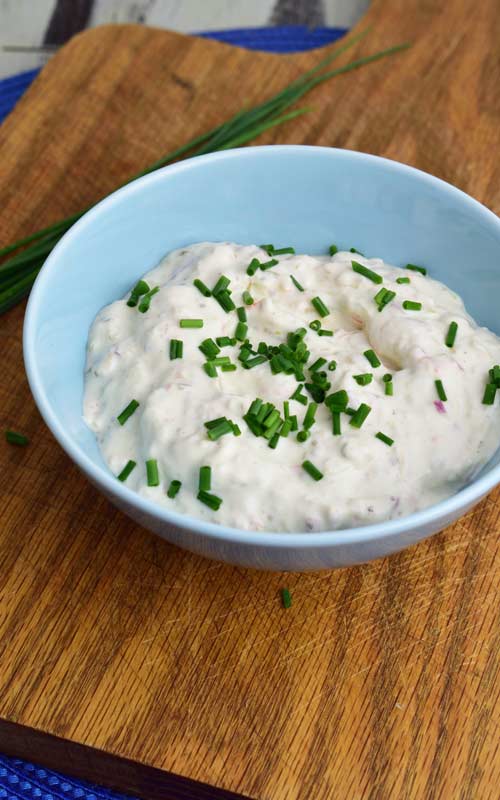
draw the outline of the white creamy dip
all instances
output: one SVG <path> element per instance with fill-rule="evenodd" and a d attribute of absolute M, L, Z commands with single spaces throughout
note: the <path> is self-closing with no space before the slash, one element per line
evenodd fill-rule
<path fill-rule="evenodd" d="M 275 531 L 323 531 L 401 517 L 453 495 L 492 455 L 500 443 L 500 414 L 494 386 L 489 390 L 491 404 L 482 403 L 486 385 L 494 381 L 488 371 L 500 362 L 500 338 L 474 323 L 455 292 L 417 271 L 389 266 L 381 260 L 343 251 L 331 256 L 275 255 L 276 264 L 249 276 L 246 269 L 254 257 L 265 264 L 273 257 L 259 247 L 222 243 L 200 243 L 171 253 L 143 278 L 155 292 L 145 313 L 127 303 L 130 294 L 106 307 L 97 316 L 89 332 L 83 417 L 96 436 L 108 468 L 118 477 L 129 461 L 137 462 L 124 483 L 144 497 L 173 510 L 236 528 Z M 213 296 L 205 297 L 192 283 L 197 278 L 211 290 L 222 275 L 229 279 L 230 300 L 247 311 L 248 338 L 256 353 L 260 341 L 275 347 L 287 341 L 287 334 L 305 327 L 303 340 L 311 355 L 302 367 L 306 384 L 311 384 L 311 367 L 320 357 L 327 360 L 317 372 L 326 372 L 326 404 L 333 393 L 346 390 L 349 409 L 371 408 L 360 427 L 352 426 L 353 414 L 331 409 L 319 401 L 306 441 L 297 440 L 312 397 L 306 388 L 299 390 L 309 405 L 290 399 L 299 384 L 295 374 L 273 373 L 269 360 L 245 370 L 239 358 L 243 342 L 221 347 L 217 357 L 228 357 L 237 368 L 231 372 L 215 366 L 216 377 L 210 377 L 203 366 L 209 360 L 198 348 L 203 340 L 234 336 L 238 321 L 236 310 L 225 311 Z M 275 406 L 284 421 L 284 400 L 289 402 L 288 414 L 297 416 L 298 430 L 269 440 L 251 430 L 244 418 L 256 397 Z M 210 494 L 223 499 L 217 511 L 198 499 L 199 469 L 205 465 L 212 467 Z M 241 436 L 229 431 L 212 442 L 205 422 L 224 417 L 239 426 Z M 374 298 L 382 288 L 397 294 L 381 311 Z M 159 485 L 148 485 L 146 461 L 156 462 Z M 382 278 L 381 284 L 353 270 L 353 260 Z M 116 419 L 133 399 L 140 404 L 122 425 Z M 183 357 L 170 359 L 171 340 L 183 341 Z M 182 319 L 202 319 L 203 328 L 180 328 Z M 172 479 L 183 484 L 173 499 L 166 494 Z M 315 319 L 334 336 L 322 335 L 308 326 Z M 302 467 L 306 460 L 324 476 L 317 480 Z M 322 318 L 311 301 L 318 296 L 328 311 Z M 458 325 L 451 348 L 445 341 L 452 322 Z M 373 350 L 382 365 L 375 367 L 364 353 Z M 392 375 L 392 394 L 386 394 L 385 374 Z M 421 304 L 421 310 L 403 307 L 404 300 Z M 249 292 L 254 303 L 245 306 L 241 293 Z M 342 432 L 333 435 L 333 416 Z M 304 288 L 300 292 L 290 275 Z"/>

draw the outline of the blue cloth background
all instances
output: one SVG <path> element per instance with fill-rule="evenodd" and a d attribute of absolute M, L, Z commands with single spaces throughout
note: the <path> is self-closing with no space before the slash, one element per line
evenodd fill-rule
<path fill-rule="evenodd" d="M 0 800 L 64 800 L 127 800 L 124 796 L 100 787 L 68 777 L 17 759 L 13 759 L 0 755 Z M 309 50 L 329 44 L 342 36 L 346 30 L 337 28 L 319 28 L 311 29 L 301 26 L 285 26 L 283 27 L 239 29 L 199 33 L 200 36 L 251 49 L 279 53 L 288 53 Z M 34 69 L 0 81 L 0 122 L 4 119 L 41 70 Z M 32 756 L 36 760 L 36 752 Z"/>

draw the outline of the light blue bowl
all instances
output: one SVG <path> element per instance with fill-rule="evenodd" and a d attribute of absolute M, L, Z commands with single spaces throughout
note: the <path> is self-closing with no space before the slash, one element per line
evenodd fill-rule
<path fill-rule="evenodd" d="M 272 241 L 294 245 L 298 252 L 325 253 L 331 241 L 346 248 L 352 245 L 396 265 L 410 262 L 427 264 L 432 275 L 458 292 L 477 321 L 500 334 L 500 221 L 492 212 L 450 185 L 407 166 L 365 154 L 325 148 L 294 146 L 278 146 L 240 149 L 192 159 L 161 170 L 125 186 L 86 214 L 64 237 L 47 260 L 30 297 L 24 326 L 24 354 L 29 383 L 39 410 L 59 443 L 85 474 L 116 505 L 140 523 L 175 544 L 212 558 L 263 569 L 300 570 L 348 566 L 398 551 L 442 529 L 465 512 L 500 481 L 500 452 L 466 488 L 444 502 L 399 520 L 336 532 L 287 534 L 250 532 L 210 524 L 160 508 L 117 481 L 103 462 L 94 437 L 82 419 L 83 372 L 87 334 L 92 320 L 101 307 L 124 295 L 132 284 L 172 249 L 205 240 L 250 243 Z"/>

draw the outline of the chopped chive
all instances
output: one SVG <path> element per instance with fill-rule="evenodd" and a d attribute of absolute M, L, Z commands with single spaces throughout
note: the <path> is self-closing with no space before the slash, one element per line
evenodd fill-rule
<path fill-rule="evenodd" d="M 321 329 L 317 331 L 319 337 L 327 336 L 328 337 L 333 337 L 334 333 L 334 331 L 333 330 L 325 329 Z"/>
<path fill-rule="evenodd" d="M 274 407 L 267 415 L 263 421 L 264 427 L 267 429 L 272 428 L 275 424 L 280 418 L 279 411 Z"/>
<path fill-rule="evenodd" d="M 495 384 L 499 389 L 500 387 L 500 365 L 496 365 L 490 369 L 489 372 L 490 378 L 490 382 Z"/>
<path fill-rule="evenodd" d="M 216 337 L 215 341 L 219 347 L 230 346 L 232 343 L 231 337 L 226 336 L 222 336 L 220 337 Z"/>
<path fill-rule="evenodd" d="M 171 482 L 166 493 L 169 498 L 175 498 L 179 491 L 182 485 L 181 481 L 175 479 L 171 481 Z"/>
<path fill-rule="evenodd" d="M 303 389 L 303 384 L 299 384 L 293 393 L 290 397 L 290 399 L 295 400 L 299 402 L 304 405 L 307 405 L 307 397 L 301 393 L 302 387 Z"/>
<path fill-rule="evenodd" d="M 379 313 L 396 297 L 396 293 L 394 291 L 383 288 L 374 296 L 374 300 L 378 306 Z"/>
<path fill-rule="evenodd" d="M 363 374 L 353 375 L 354 380 L 361 386 L 365 386 L 371 383 L 373 379 L 373 375 L 370 373 L 365 373 Z"/>
<path fill-rule="evenodd" d="M 247 317 L 246 310 L 243 306 L 237 308 L 237 314 L 238 320 L 242 322 L 246 322 L 247 321 Z"/>
<path fill-rule="evenodd" d="M 329 255 L 331 256 L 335 255 L 338 251 L 338 247 L 334 244 L 333 244 L 329 246 Z"/>
<path fill-rule="evenodd" d="M 314 331 L 317 332 L 320 330 L 321 326 L 321 322 L 318 320 L 314 320 L 310 323 L 309 324 L 309 328 Z"/>
<path fill-rule="evenodd" d="M 418 311 L 422 309 L 422 303 L 413 301 L 406 300 L 404 301 L 403 301 L 402 305 L 405 310 L 409 310 Z"/>
<path fill-rule="evenodd" d="M 129 460 L 123 469 L 116 478 L 123 483 L 128 477 L 136 466 L 136 462 L 132 460 Z"/>
<path fill-rule="evenodd" d="M 128 477 L 132 471 L 138 464 L 134 461 L 128 461 L 125 465 L 119 475 L 117 475 L 118 480 L 122 482 L 126 481 Z"/>
<path fill-rule="evenodd" d="M 287 400 L 283 402 L 284 416 L 285 420 L 288 420 L 290 418 L 289 407 L 289 400 Z"/>
<path fill-rule="evenodd" d="M 231 298 L 229 291 L 225 290 L 220 292 L 216 295 L 214 295 L 214 299 L 216 300 L 226 313 L 228 313 L 236 308 L 235 304 Z"/>
<path fill-rule="evenodd" d="M 206 491 L 203 490 L 198 492 L 197 499 L 202 502 L 213 510 L 217 511 L 222 503 L 223 502 L 221 498 L 217 496 Z"/>
<path fill-rule="evenodd" d="M 396 283 L 401 284 L 410 284 L 410 278 L 406 277 L 399 277 L 396 279 Z"/>
<path fill-rule="evenodd" d="M 159 474 L 157 460 L 155 459 L 150 459 L 146 461 L 147 485 L 151 487 L 159 485 Z"/>
<path fill-rule="evenodd" d="M 211 361 L 215 367 L 219 366 L 221 367 L 225 366 L 229 366 L 231 365 L 230 358 L 227 356 L 221 356 L 213 358 L 212 357 Z"/>
<path fill-rule="evenodd" d="M 233 423 L 233 432 L 234 436 L 240 436 L 241 434 L 241 430 L 237 424 L 235 423 Z"/>
<path fill-rule="evenodd" d="M 221 293 L 221 292 L 226 291 L 230 283 L 230 279 L 225 276 L 226 275 L 221 275 L 212 289 L 212 293 L 214 296 Z"/>
<path fill-rule="evenodd" d="M 307 430 L 302 430 L 297 433 L 297 441 L 301 443 L 305 442 L 310 436 L 310 432 Z"/>
<path fill-rule="evenodd" d="M 220 348 L 212 338 L 205 338 L 198 346 L 199 350 L 205 355 L 207 359 L 214 359 L 220 352 Z"/>
<path fill-rule="evenodd" d="M 266 262 L 261 262 L 259 266 L 262 271 L 265 271 L 278 264 L 278 260 L 274 259 L 272 259 Z"/>
<path fill-rule="evenodd" d="M 259 247 L 264 250 L 265 250 L 268 255 L 271 255 L 274 250 L 274 245 L 272 244 L 263 244 L 259 245 Z"/>
<path fill-rule="evenodd" d="M 305 291 L 301 284 L 299 283 L 293 275 L 290 275 L 290 277 L 292 281 L 295 286 L 300 292 L 304 292 Z"/>
<path fill-rule="evenodd" d="M 341 419 L 339 411 L 332 411 L 332 429 L 333 435 L 341 435 Z"/>
<path fill-rule="evenodd" d="M 311 402 L 308 406 L 303 422 L 303 426 L 305 430 L 309 430 L 315 423 L 315 416 L 318 406 L 316 402 Z"/>
<path fill-rule="evenodd" d="M 393 384 L 392 380 L 390 381 L 385 382 L 385 395 L 389 396 L 393 396 Z"/>
<path fill-rule="evenodd" d="M 262 423 L 269 413 L 273 410 L 274 406 L 272 403 L 266 403 L 261 406 L 261 407 L 257 415 L 257 420 L 261 423 Z"/>
<path fill-rule="evenodd" d="M 344 409 L 344 413 L 352 417 L 356 414 L 356 409 L 349 407 L 348 407 Z"/>
<path fill-rule="evenodd" d="M 291 432 L 296 432 L 298 429 L 298 422 L 297 415 L 291 415 L 289 419 L 290 419 L 291 423 Z"/>
<path fill-rule="evenodd" d="M 447 334 L 445 339 L 445 343 L 447 347 L 452 348 L 454 345 L 458 329 L 458 325 L 456 321 L 452 321 L 449 326 Z"/>
<path fill-rule="evenodd" d="M 263 355 L 257 355 L 247 359 L 244 363 L 246 368 L 251 369 L 267 361 L 267 357 Z"/>
<path fill-rule="evenodd" d="M 289 434 L 292 428 L 292 422 L 291 418 L 286 418 L 283 424 L 279 435 L 282 437 L 286 438 Z"/>
<path fill-rule="evenodd" d="M 217 370 L 215 366 L 211 361 L 208 361 L 203 364 L 203 368 L 206 373 L 209 377 L 213 378 L 217 377 Z"/>
<path fill-rule="evenodd" d="M 212 441 L 216 441 L 224 435 L 228 434 L 233 432 L 233 427 L 231 422 L 225 417 L 222 421 L 218 422 L 218 424 L 207 431 L 208 438 Z"/>
<path fill-rule="evenodd" d="M 280 433 L 277 432 L 273 434 L 273 435 L 270 439 L 268 445 L 268 447 L 275 450 L 279 442 L 280 437 Z"/>
<path fill-rule="evenodd" d="M 385 382 L 389 382 L 393 380 L 393 377 L 391 373 L 385 373 L 383 376 L 382 380 Z"/>
<path fill-rule="evenodd" d="M 379 431 L 375 435 L 375 437 L 384 443 L 389 446 L 393 446 L 394 440 L 383 433 Z"/>
<path fill-rule="evenodd" d="M 274 255 L 295 254 L 295 250 L 293 247 L 289 246 L 290 247 L 286 247 L 277 249 L 273 249 L 272 255 Z"/>
<path fill-rule="evenodd" d="M 485 387 L 482 403 L 488 405 L 492 405 L 494 404 L 497 388 L 496 383 L 487 383 Z"/>
<path fill-rule="evenodd" d="M 194 319 L 184 318 L 179 321 L 180 328 L 189 329 L 195 329 L 202 328 L 204 324 L 202 319 Z"/>
<path fill-rule="evenodd" d="M 209 491 L 211 488 L 211 466 L 201 466 L 199 470 L 199 474 L 198 491 Z"/>
<path fill-rule="evenodd" d="M 361 428 L 363 424 L 372 409 L 369 405 L 362 403 L 358 408 L 353 415 L 350 420 L 350 425 L 356 428 Z"/>
<path fill-rule="evenodd" d="M 199 279 L 197 277 L 193 282 L 194 286 L 199 290 L 202 295 L 206 297 L 210 297 L 212 294 L 211 290 Z"/>
<path fill-rule="evenodd" d="M 381 362 L 376 354 L 372 349 L 367 349 L 363 354 L 369 362 L 372 367 L 376 368 L 381 366 Z"/>
<path fill-rule="evenodd" d="M 249 347 L 243 346 L 240 349 L 240 354 L 239 352 L 238 360 L 244 364 L 249 360 L 252 354 L 252 350 Z"/>
<path fill-rule="evenodd" d="M 221 368 L 223 372 L 231 372 L 236 371 L 237 367 L 235 364 L 222 364 Z"/>
<path fill-rule="evenodd" d="M 130 401 L 130 402 L 117 417 L 117 420 L 122 427 L 125 423 L 133 414 L 139 406 L 139 402 L 134 399 Z"/>
<path fill-rule="evenodd" d="M 140 297 L 150 291 L 149 285 L 143 280 L 139 280 L 132 290 L 129 298 L 127 302 L 127 306 L 132 307 L 137 306 Z"/>
<path fill-rule="evenodd" d="M 329 315 L 330 313 L 329 309 L 321 299 L 321 298 L 317 296 L 312 298 L 311 302 L 313 306 L 320 316 L 323 318 Z"/>
<path fill-rule="evenodd" d="M 157 286 L 144 295 L 139 303 L 138 311 L 142 313 L 146 313 L 149 309 L 152 297 L 160 291 L 159 287 Z"/>
<path fill-rule="evenodd" d="M 447 397 L 442 381 L 438 379 L 439 380 L 435 380 L 435 385 L 438 396 L 440 400 L 444 402 L 447 401 Z"/>
<path fill-rule="evenodd" d="M 316 385 L 318 384 L 312 383 L 304 383 L 304 387 L 308 392 L 316 403 L 322 403 L 325 398 L 325 389 L 321 386 Z"/>
<path fill-rule="evenodd" d="M 335 360 L 331 360 L 328 365 L 328 370 L 331 371 L 335 371 L 337 367 L 337 363 Z"/>
<path fill-rule="evenodd" d="M 419 266 L 409 263 L 410 264 L 406 264 L 406 269 L 413 271 L 418 272 L 425 276 L 427 273 L 427 269 L 423 267 Z"/>
<path fill-rule="evenodd" d="M 352 246 L 349 250 L 349 252 L 358 254 L 364 256 L 364 254 L 360 251 L 357 249 L 353 247 Z"/>
<path fill-rule="evenodd" d="M 29 439 L 24 435 L 20 433 L 6 429 L 5 434 L 5 438 L 8 443 L 13 444 L 19 446 L 25 446 L 29 444 Z"/>
<path fill-rule="evenodd" d="M 242 293 L 242 298 L 245 305 L 251 305 L 255 302 L 251 294 L 246 290 Z"/>
<path fill-rule="evenodd" d="M 257 258 L 253 258 L 248 266 L 246 271 L 249 276 L 251 276 L 255 275 L 256 271 L 257 271 L 260 265 L 260 263 Z"/>
<path fill-rule="evenodd" d="M 302 463 L 302 467 L 315 481 L 319 481 L 324 477 L 320 470 L 308 460 L 307 460 Z"/>
<path fill-rule="evenodd" d="M 248 332 L 248 326 L 246 323 L 239 321 L 237 324 L 235 331 L 235 338 L 239 341 L 244 342 Z"/>
<path fill-rule="evenodd" d="M 325 399 L 325 403 L 330 410 L 339 411 L 343 411 L 347 408 L 348 402 L 348 396 L 346 391 L 342 389 L 331 394 Z"/>
<path fill-rule="evenodd" d="M 170 360 L 174 360 L 178 358 L 183 358 L 183 340 L 172 339 L 170 342 L 170 346 L 169 350 Z"/>
<path fill-rule="evenodd" d="M 281 591 L 281 597 L 283 606 L 285 609 L 289 609 L 292 605 L 292 600 L 290 592 L 287 588 L 283 588 Z"/>
<path fill-rule="evenodd" d="M 210 420 L 204 423 L 204 425 L 207 429 L 211 429 L 217 426 L 217 425 L 228 418 L 225 417 L 221 417 Z"/>
<path fill-rule="evenodd" d="M 373 282 L 373 283 L 380 284 L 383 282 L 383 277 L 361 264 L 353 260 L 351 263 L 353 271 L 367 278 Z"/>
<path fill-rule="evenodd" d="M 312 372 L 319 370 L 323 365 L 327 363 L 327 362 L 326 358 L 320 357 L 308 368 Z"/>

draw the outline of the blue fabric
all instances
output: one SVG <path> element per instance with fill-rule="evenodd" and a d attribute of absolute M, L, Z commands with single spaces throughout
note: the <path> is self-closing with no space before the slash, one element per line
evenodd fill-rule
<path fill-rule="evenodd" d="M 264 28 L 236 29 L 197 33 L 201 37 L 213 39 L 249 49 L 278 53 L 290 53 L 309 50 L 327 45 L 335 41 L 345 34 L 345 29 L 326 27 L 310 29 L 304 26 L 280 26 L 282 27 Z M 40 71 L 40 69 L 33 69 L 0 81 L 0 124 L 12 109 Z"/>
<path fill-rule="evenodd" d="M 0 800 L 126 800 L 125 796 L 85 782 L 71 778 L 17 759 L 11 759 L 0 755 Z M 250 49 L 278 53 L 288 53 L 308 50 L 324 46 L 340 38 L 347 31 L 337 28 L 321 28 L 309 29 L 303 26 L 283 26 L 285 27 L 240 29 L 206 32 L 197 35 Z M 41 70 L 33 69 L 0 81 L 0 123 L 7 115 Z"/>

